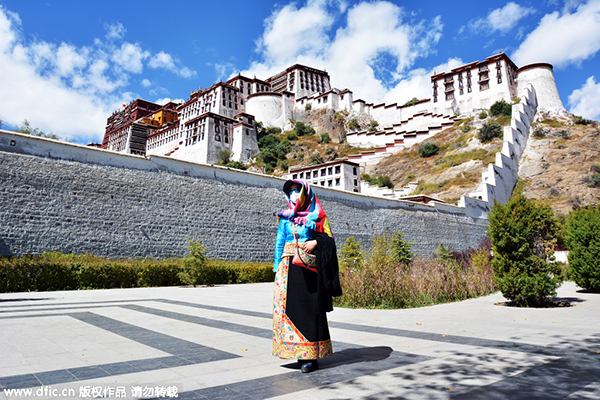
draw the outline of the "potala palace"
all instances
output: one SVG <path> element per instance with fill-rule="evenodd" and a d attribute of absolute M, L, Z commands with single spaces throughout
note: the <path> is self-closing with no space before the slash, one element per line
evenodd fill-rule
<path fill-rule="evenodd" d="M 291 129 L 290 119 L 303 120 L 308 109 L 327 109 L 348 112 L 351 117 L 365 115 L 379 123 L 377 132 L 353 131 L 346 134 L 348 144 L 359 147 L 372 147 L 372 150 L 319 166 L 313 166 L 290 171 L 290 176 L 306 179 L 314 184 L 356 192 L 360 192 L 360 168 L 377 163 L 384 157 L 421 141 L 452 125 L 457 115 L 471 115 L 489 107 L 498 100 L 526 96 L 527 88 L 533 88 L 537 97 L 537 114 L 566 114 L 554 80 L 552 65 L 545 63 L 530 64 L 519 68 L 503 52 L 483 60 L 472 62 L 446 72 L 437 73 L 431 76 L 431 97 L 410 105 L 368 103 L 361 99 L 355 99 L 351 90 L 331 87 L 329 74 L 325 71 L 297 64 L 265 80 L 239 75 L 206 88 L 191 92 L 189 99 L 181 104 L 171 102 L 163 106 L 139 99 L 131 102 L 108 118 L 102 148 L 123 153 L 146 156 L 159 155 L 196 163 L 213 164 L 219 160 L 219 153 L 224 150 L 231 152 L 231 160 L 245 163 L 258 153 L 256 123 L 260 122 L 266 127 L 278 127 L 283 130 Z"/>

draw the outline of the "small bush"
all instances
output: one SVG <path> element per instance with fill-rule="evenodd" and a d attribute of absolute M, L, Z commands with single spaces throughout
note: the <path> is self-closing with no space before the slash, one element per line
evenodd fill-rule
<path fill-rule="evenodd" d="M 546 136 L 545 130 L 539 125 L 538 125 L 534 127 L 533 132 L 532 134 L 534 138 L 540 139 Z"/>
<path fill-rule="evenodd" d="M 353 236 L 349 236 L 341 247 L 338 253 L 338 257 L 341 271 L 350 270 L 358 270 L 362 269 L 363 263 L 363 254 L 361 245 L 361 241 L 357 241 Z"/>
<path fill-rule="evenodd" d="M 502 115 L 510 117 L 512 114 L 512 105 L 504 100 L 502 98 L 502 100 L 495 102 L 490 108 L 490 114 L 493 116 L 497 116 Z"/>
<path fill-rule="evenodd" d="M 286 135 L 286 139 L 289 141 L 293 141 L 298 140 L 298 136 L 296 132 L 294 131 L 288 131 Z"/>
<path fill-rule="evenodd" d="M 466 124 L 464 124 L 463 126 L 462 124 L 461 130 L 463 133 L 467 133 L 473 128 L 470 125 Z"/>
<path fill-rule="evenodd" d="M 312 104 L 311 103 L 307 103 L 305 106 L 305 110 L 306 112 L 311 111 L 312 107 Z"/>
<path fill-rule="evenodd" d="M 330 139 L 329 133 L 322 133 L 319 138 L 318 143 L 322 143 L 326 144 L 331 142 L 331 137 Z"/>
<path fill-rule="evenodd" d="M 412 99 L 406 102 L 403 106 L 411 106 L 417 104 L 419 101 L 419 99 L 415 97 L 412 98 Z"/>
<path fill-rule="evenodd" d="M 387 187 L 390 189 L 394 189 L 394 185 L 395 186 L 390 177 L 386 175 L 383 175 L 378 177 L 379 185 L 381 187 Z"/>
<path fill-rule="evenodd" d="M 193 285 L 204 284 L 207 280 L 207 275 L 208 275 L 206 266 L 207 260 L 205 253 L 208 250 L 196 240 L 188 239 L 188 254 L 183 260 L 183 267 L 178 275 L 180 279 L 184 284 Z"/>
<path fill-rule="evenodd" d="M 324 161 L 322 155 L 318 152 L 316 151 L 312 153 L 310 157 L 310 165 L 315 165 L 322 164 Z"/>
<path fill-rule="evenodd" d="M 329 155 L 335 152 L 335 149 L 332 147 L 327 147 L 324 154 Z"/>
<path fill-rule="evenodd" d="M 377 121 L 374 120 L 369 123 L 368 133 L 369 132 L 373 132 L 377 131 L 379 124 Z"/>
<path fill-rule="evenodd" d="M 353 131 L 358 130 L 360 129 L 360 125 L 357 119 L 356 118 L 352 118 L 348 123 L 348 129 Z"/>
<path fill-rule="evenodd" d="M 486 111 L 481 111 L 478 116 L 479 119 L 482 120 L 488 117 L 488 115 Z"/>
<path fill-rule="evenodd" d="M 600 205 L 595 207 L 579 208 L 570 214 L 567 224 L 567 239 L 569 251 L 568 260 L 571 274 L 577 285 L 588 290 L 596 292 L 600 292 L 600 262 L 600 237 L 598 234 L 600 231 Z"/>
<path fill-rule="evenodd" d="M 544 306 L 552 296 L 556 296 L 556 289 L 560 283 L 559 273 L 554 267 L 546 262 L 552 255 L 558 228 L 550 206 L 539 206 L 527 199 L 521 194 L 515 194 L 505 205 L 495 203 L 489 216 L 488 234 L 493 245 L 494 258 L 492 262 L 494 273 L 494 280 L 504 297 L 513 302 L 518 306 Z"/>
<path fill-rule="evenodd" d="M 438 154 L 439 152 L 439 146 L 433 143 L 426 143 L 419 147 L 419 153 L 422 158 L 426 158 L 434 156 Z"/>
<path fill-rule="evenodd" d="M 295 124 L 295 131 L 298 136 L 306 136 L 315 134 L 315 130 L 309 125 L 305 124 L 301 121 L 297 121 Z"/>
<path fill-rule="evenodd" d="M 586 119 L 581 116 L 575 116 L 574 120 L 574 124 L 579 125 L 586 125 L 590 124 L 591 121 Z"/>
<path fill-rule="evenodd" d="M 502 136 L 502 126 L 495 122 L 487 122 L 483 127 L 479 129 L 478 134 L 478 139 L 483 143 L 491 142 L 494 138 Z"/>

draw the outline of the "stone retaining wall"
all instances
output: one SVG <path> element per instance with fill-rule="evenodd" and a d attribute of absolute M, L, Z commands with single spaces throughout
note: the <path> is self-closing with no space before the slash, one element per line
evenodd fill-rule
<path fill-rule="evenodd" d="M 180 256 L 186 253 L 187 238 L 197 239 L 209 249 L 208 255 L 215 258 L 260 261 L 271 261 L 276 231 L 276 220 L 273 213 L 286 206 L 281 191 L 284 179 L 208 165 L 188 163 L 163 157 L 142 157 L 117 154 L 102 150 L 0 130 L 0 255 L 38 254 L 47 251 L 82 253 L 87 252 L 108 257 L 157 257 Z M 455 251 L 476 246 L 486 235 L 487 219 L 466 217 L 464 209 L 450 206 L 439 207 L 372 197 L 318 187 L 315 191 L 328 215 L 339 247 L 351 235 L 368 247 L 370 238 L 375 232 L 402 230 L 419 254 L 432 254 L 440 241 Z"/>

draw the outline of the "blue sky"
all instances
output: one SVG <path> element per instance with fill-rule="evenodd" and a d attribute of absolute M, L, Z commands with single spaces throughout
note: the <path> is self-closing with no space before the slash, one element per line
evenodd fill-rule
<path fill-rule="evenodd" d="M 403 103 L 414 97 L 430 97 L 430 75 L 490 56 L 502 50 L 519 66 L 537 62 L 553 63 L 556 81 L 563 104 L 567 110 L 590 119 L 600 120 L 600 0 L 430 1 L 361 1 L 325 0 L 282 2 L 251 0 L 200 1 L 108 0 L 97 1 L 67 0 L 0 0 L 0 118 L 5 128 L 16 128 L 26 119 L 35 127 L 79 143 L 101 142 L 107 118 L 123 104 L 137 98 L 158 102 L 187 99 L 191 91 L 209 85 L 239 73 L 264 79 L 297 62 L 329 71 L 333 87 L 352 89 L 355 97 L 370 102 Z"/>

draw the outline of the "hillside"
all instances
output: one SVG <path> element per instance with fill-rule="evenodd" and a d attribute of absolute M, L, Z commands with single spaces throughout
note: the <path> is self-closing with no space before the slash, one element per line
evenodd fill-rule
<path fill-rule="evenodd" d="M 550 119 L 536 125 L 521 160 L 519 176 L 523 181 L 525 195 L 531 199 L 548 201 L 556 213 L 566 214 L 574 208 L 591 204 L 596 204 L 600 199 L 600 130 L 596 122 L 589 125 L 568 125 Z"/>
<path fill-rule="evenodd" d="M 527 198 L 547 201 L 556 213 L 566 214 L 574 208 L 600 202 L 600 130 L 596 122 L 589 121 L 588 125 L 574 124 L 574 117 L 572 121 L 560 121 L 549 119 L 532 125 L 532 132 L 520 164 L 519 177 Z M 379 164 L 368 168 L 365 172 L 372 177 L 388 176 L 398 190 L 410 182 L 418 182 L 418 186 L 411 194 L 428 194 L 456 205 L 460 197 L 475 191 L 481 182 L 481 175 L 495 159 L 495 155 L 502 149 L 502 137 L 483 144 L 477 137 L 478 130 L 486 123 L 496 122 L 503 126 L 509 123 L 509 117 L 487 117 L 481 120 L 476 116 L 459 120 L 454 125 L 421 143 L 383 159 Z M 279 161 L 273 173 L 280 176 L 287 172 L 287 167 L 311 165 L 316 161 L 326 162 L 365 150 L 338 143 L 344 137 L 348 124 L 347 116 L 342 113 L 322 112 L 309 112 L 304 120 L 307 124 L 316 128 L 317 134 L 295 137 L 288 132 L 275 135 L 280 141 L 290 143 L 284 159 Z M 426 143 L 435 143 L 440 149 L 438 155 L 426 158 L 420 157 L 419 147 Z M 321 136 L 325 133 L 329 136 L 324 141 Z M 370 122 L 366 119 L 360 123 L 366 125 Z"/>

